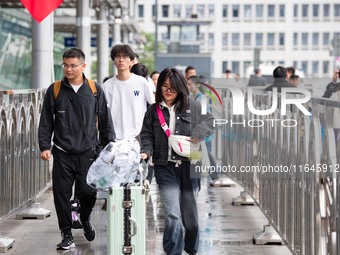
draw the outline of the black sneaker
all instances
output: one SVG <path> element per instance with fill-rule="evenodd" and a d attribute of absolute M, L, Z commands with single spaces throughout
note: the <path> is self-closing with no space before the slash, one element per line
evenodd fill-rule
<path fill-rule="evenodd" d="M 82 222 L 84 233 L 85 238 L 89 241 L 93 241 L 95 238 L 95 230 L 94 228 L 89 221 L 87 221 L 83 223 Z"/>
<path fill-rule="evenodd" d="M 58 244 L 57 245 L 57 249 L 69 250 L 71 248 L 75 247 L 74 240 L 73 241 L 73 236 L 71 235 L 66 235 L 62 238 L 64 239 Z"/>

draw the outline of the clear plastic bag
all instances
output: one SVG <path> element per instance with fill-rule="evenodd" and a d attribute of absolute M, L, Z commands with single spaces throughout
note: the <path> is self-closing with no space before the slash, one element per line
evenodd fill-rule
<path fill-rule="evenodd" d="M 139 157 L 140 147 L 138 141 L 130 139 L 132 140 L 123 140 L 109 143 L 101 152 L 98 157 L 94 162 L 89 169 L 87 176 L 87 183 L 93 187 L 102 190 L 106 190 L 111 187 L 118 187 L 126 183 L 132 183 L 135 181 L 138 171 L 140 156 Z"/>

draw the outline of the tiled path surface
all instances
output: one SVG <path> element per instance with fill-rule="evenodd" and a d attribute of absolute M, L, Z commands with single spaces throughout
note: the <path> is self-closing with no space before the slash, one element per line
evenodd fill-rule
<path fill-rule="evenodd" d="M 199 195 L 199 207 L 201 236 L 200 247 L 200 254 L 210 254 L 215 255 L 219 254 L 242 255 L 250 254 L 259 255 L 290 255 L 291 253 L 286 246 L 274 245 L 253 245 L 252 239 L 254 234 L 258 233 L 268 221 L 257 206 L 234 206 L 231 204 L 232 198 L 238 197 L 243 189 L 239 186 L 220 188 L 212 188 L 208 186 L 207 178 L 202 178 L 202 189 Z M 60 233 L 57 226 L 57 220 L 53 203 L 52 193 L 48 190 L 39 197 L 37 202 L 41 202 L 41 207 L 51 211 L 51 216 L 42 220 L 16 219 L 17 212 L 10 215 L 4 219 L 0 220 L 0 235 L 15 239 L 13 246 L 4 254 L 27 255 L 52 255 L 59 254 L 82 255 L 106 255 L 106 235 L 105 220 L 106 214 L 101 208 L 104 200 L 98 200 L 92 215 L 93 225 L 96 227 L 97 233 L 96 239 L 90 243 L 85 240 L 82 234 L 82 230 L 73 230 L 76 246 L 73 250 L 61 252 L 55 249 L 57 243 L 60 242 Z M 163 255 L 162 244 L 163 219 L 162 208 L 157 190 L 157 186 L 153 182 L 147 203 L 147 213 L 146 217 L 147 221 L 147 250 L 146 255 Z"/>

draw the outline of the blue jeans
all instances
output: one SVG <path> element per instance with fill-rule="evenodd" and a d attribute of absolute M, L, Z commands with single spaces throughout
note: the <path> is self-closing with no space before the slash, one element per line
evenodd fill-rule
<path fill-rule="evenodd" d="M 154 168 L 155 176 L 159 189 L 161 198 L 164 206 L 165 218 L 165 225 L 163 239 L 163 248 L 167 255 L 182 255 L 183 249 L 190 254 L 196 254 L 198 250 L 199 240 L 199 229 L 197 205 L 197 197 L 200 186 L 200 178 L 190 178 L 190 162 L 183 162 L 177 168 L 173 162 L 169 162 L 166 166 L 160 165 L 155 165 Z M 185 229 L 185 236 L 183 240 L 183 226 Z"/>

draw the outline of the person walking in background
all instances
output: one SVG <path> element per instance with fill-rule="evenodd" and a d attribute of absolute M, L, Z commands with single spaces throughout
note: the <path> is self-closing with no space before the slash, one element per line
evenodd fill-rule
<path fill-rule="evenodd" d="M 340 100 L 340 82 L 337 81 L 340 79 L 340 70 L 336 69 L 333 74 L 332 80 L 326 87 L 326 89 L 323 96 L 322 97 L 331 99 L 339 102 Z M 340 110 L 338 107 L 334 107 L 333 114 L 333 128 L 335 136 L 336 141 L 338 141 L 340 130 Z"/>
<path fill-rule="evenodd" d="M 143 76 L 141 77 L 147 78 L 148 74 L 148 68 L 144 65 L 140 63 L 137 63 L 133 65 L 132 66 L 130 71 L 135 74 L 138 75 Z"/>
<path fill-rule="evenodd" d="M 232 71 L 230 69 L 226 69 L 225 72 L 225 78 L 229 79 L 232 78 Z"/>
<path fill-rule="evenodd" d="M 133 65 L 130 70 L 131 72 L 137 75 L 139 75 L 143 77 L 148 81 L 149 87 L 154 95 L 155 93 L 155 87 L 153 82 L 149 76 L 148 75 L 148 69 L 145 65 L 140 63 L 137 63 Z M 147 105 L 149 105 L 148 102 Z"/>
<path fill-rule="evenodd" d="M 280 93 L 281 92 L 281 88 L 286 87 L 295 87 L 287 81 L 287 70 L 285 67 L 281 66 L 277 66 L 274 70 L 273 73 L 274 83 L 264 89 L 264 91 L 272 91 L 274 87 L 278 89 L 276 90 Z"/>
<path fill-rule="evenodd" d="M 52 152 L 53 156 L 53 167 L 52 172 L 53 192 L 54 202 L 58 219 L 58 224 L 62 234 L 62 240 L 57 246 L 58 249 L 63 249 L 67 250 L 75 246 L 71 229 L 72 224 L 70 200 L 72 196 L 72 188 L 75 183 L 75 192 L 80 201 L 80 220 L 83 227 L 85 239 L 92 242 L 95 238 L 95 230 L 90 221 L 90 216 L 96 201 L 97 190 L 87 185 L 86 180 L 87 173 L 90 166 L 94 161 L 96 154 L 95 149 L 98 143 L 97 122 L 99 133 L 100 143 L 103 147 L 115 140 L 115 133 L 111 117 L 110 110 L 107 105 L 107 101 L 101 87 L 96 84 L 96 93 L 94 94 L 89 85 L 88 81 L 83 73 L 86 66 L 85 60 L 85 56 L 82 50 L 78 48 L 70 48 L 64 52 L 62 65 L 64 73 L 64 78 L 61 82 L 59 93 L 56 95 L 54 91 L 55 84 L 50 85 L 45 94 L 38 130 L 39 147 L 41 152 L 41 159 L 46 160 L 50 160 Z M 50 145 L 53 138 L 53 146 Z"/>
<path fill-rule="evenodd" d="M 195 75 L 197 75 L 195 67 L 191 66 L 187 66 L 187 68 L 185 70 L 185 77 L 187 81 L 189 77 Z"/>
<path fill-rule="evenodd" d="M 156 91 L 156 103 L 151 105 L 146 112 L 141 133 L 141 158 L 146 159 L 153 157 L 155 176 L 163 203 L 165 215 L 165 223 L 163 239 L 163 248 L 166 254 L 182 254 L 183 249 L 189 254 L 194 255 L 198 253 L 199 239 L 199 229 L 197 205 L 197 197 L 200 186 L 200 178 L 197 176 L 190 176 L 190 162 L 189 158 L 178 155 L 169 144 L 168 137 L 162 127 L 159 117 L 160 111 L 163 116 L 169 128 L 170 134 L 189 136 L 192 143 L 197 144 L 203 140 L 214 132 L 213 123 L 213 116 L 209 113 L 202 115 L 199 103 L 189 99 L 189 92 L 185 78 L 180 71 L 174 68 L 166 68 L 160 74 Z M 185 229 L 185 237 L 183 237 L 183 226 Z"/>
<path fill-rule="evenodd" d="M 159 71 L 156 70 L 154 71 L 150 74 L 150 78 L 151 78 L 156 88 L 157 85 L 157 82 L 159 77 L 159 73 L 160 75 Z"/>
<path fill-rule="evenodd" d="M 304 87 L 303 86 L 300 82 L 300 78 L 299 75 L 294 74 L 293 76 L 292 74 L 289 81 L 293 86 L 298 87 L 302 87 L 300 86 Z"/>
<path fill-rule="evenodd" d="M 200 104 L 206 103 L 206 106 L 207 112 L 212 113 L 211 108 L 206 97 L 206 96 L 200 89 L 201 86 L 204 82 L 202 78 L 198 76 L 191 76 L 188 80 L 188 84 L 189 90 L 191 93 L 190 98 L 191 98 L 196 101 L 200 102 Z M 210 165 L 213 169 L 217 169 L 216 166 L 216 162 L 214 157 L 212 154 L 212 140 L 214 135 L 212 135 L 205 138 L 205 142 L 207 149 Z M 210 185 L 210 186 L 214 186 L 218 184 L 219 175 L 215 170 L 214 172 L 210 172 L 210 176 L 211 180 L 209 181 Z"/>
<path fill-rule="evenodd" d="M 267 84 L 267 80 L 263 77 L 262 76 L 261 70 L 257 68 L 254 71 L 254 75 L 251 76 L 248 82 L 248 86 L 266 86 Z"/>
<path fill-rule="evenodd" d="M 289 81 L 291 77 L 291 76 L 295 75 L 295 68 L 292 66 L 286 68 L 287 70 L 287 80 Z"/>
<path fill-rule="evenodd" d="M 117 140 L 135 138 L 139 135 L 142 125 L 144 115 L 147 107 L 147 103 L 152 104 L 154 101 L 154 96 L 147 80 L 143 77 L 130 72 L 131 64 L 135 57 L 135 54 L 130 46 L 126 44 L 118 44 L 113 47 L 111 51 L 111 58 L 117 70 L 117 74 L 105 82 L 102 86 L 104 92 L 111 110 L 112 118 L 116 133 Z"/>

